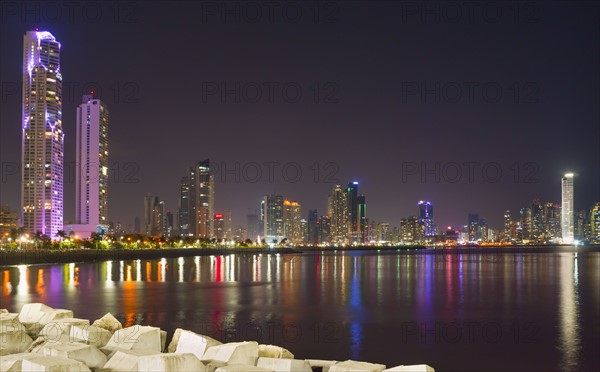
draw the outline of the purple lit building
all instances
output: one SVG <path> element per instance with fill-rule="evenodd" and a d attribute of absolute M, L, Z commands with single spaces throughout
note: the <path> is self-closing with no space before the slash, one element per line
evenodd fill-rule
<path fill-rule="evenodd" d="M 40 232 L 53 239 L 57 239 L 57 232 L 63 229 L 63 177 L 64 155 L 64 134 L 62 128 L 62 77 L 60 71 L 60 44 L 51 33 L 44 31 L 27 31 L 24 37 L 23 54 L 22 151 L 22 208 L 24 229 L 31 235 Z"/>
<path fill-rule="evenodd" d="M 435 234 L 433 220 L 433 207 L 431 203 L 427 201 L 419 201 L 418 205 L 419 207 L 419 222 L 423 224 L 425 228 L 425 236 L 434 236 Z"/>

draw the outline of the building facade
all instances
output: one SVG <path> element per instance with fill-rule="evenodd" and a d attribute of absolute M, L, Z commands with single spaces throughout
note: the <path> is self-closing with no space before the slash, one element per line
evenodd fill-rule
<path fill-rule="evenodd" d="M 566 173 L 562 179 L 562 197 L 561 220 L 562 242 L 565 244 L 574 244 L 574 181 L 573 183 L 574 173 Z"/>
<path fill-rule="evenodd" d="M 22 219 L 25 231 L 32 235 L 39 232 L 57 240 L 57 232 L 63 229 L 63 182 L 64 160 L 64 135 L 62 125 L 62 77 L 60 69 L 60 44 L 51 33 L 44 31 L 27 31 L 24 37 L 23 64 L 22 111 Z"/>

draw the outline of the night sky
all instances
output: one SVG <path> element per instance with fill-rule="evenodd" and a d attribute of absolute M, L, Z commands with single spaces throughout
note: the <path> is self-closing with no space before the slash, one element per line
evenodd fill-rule
<path fill-rule="evenodd" d="M 24 32 L 37 28 L 51 32 L 62 44 L 61 69 L 63 76 L 63 126 L 65 133 L 65 162 L 74 162 L 75 111 L 84 89 L 94 89 L 109 108 L 110 159 L 113 177 L 109 186 L 109 219 L 128 225 L 143 212 L 143 196 L 149 192 L 165 200 L 168 210 L 176 213 L 180 179 L 189 165 L 206 158 L 232 169 L 239 163 L 239 183 L 234 175 L 217 172 L 215 211 L 233 210 L 234 225 L 246 225 L 245 214 L 256 211 L 264 193 L 279 193 L 302 204 L 304 218 L 309 208 L 326 214 L 326 197 L 336 182 L 360 181 L 359 192 L 366 194 L 368 218 L 397 226 L 401 217 L 417 214 L 417 201 L 430 200 L 434 205 L 434 220 L 439 227 L 465 225 L 468 213 L 477 213 L 499 229 L 504 209 L 515 214 L 535 198 L 560 202 L 560 178 L 565 171 L 575 172 L 575 208 L 588 210 L 600 197 L 599 2 L 484 2 L 473 8 L 460 1 L 452 8 L 445 2 L 421 2 L 359 1 L 279 3 L 270 17 L 268 2 L 228 2 L 226 10 L 222 2 L 147 2 L 103 3 L 81 2 L 74 8 L 40 2 L 24 3 L 7 1 L 2 4 L 0 35 L 0 76 L 2 81 L 0 151 L 3 172 L 0 187 L 0 203 L 8 203 L 14 210 L 20 207 L 20 172 L 11 171 L 20 162 L 22 45 Z M 74 219 L 74 182 L 65 180 L 65 223 Z M 433 173 L 421 175 L 414 167 L 433 169 L 439 164 L 439 183 Z M 211 94 L 217 89 L 235 90 L 237 83 L 240 94 Z M 271 183 L 266 162 L 278 162 Z M 255 164 L 261 164 L 262 176 L 255 182 Z M 467 162 L 476 170 L 470 183 Z M 297 179 L 294 164 L 301 166 L 302 176 Z M 494 181 L 498 167 L 503 171 L 499 181 Z M 455 176 L 458 163 L 463 177 Z M 281 173 L 287 163 L 287 178 Z M 263 96 L 255 98 L 259 86 Z"/>

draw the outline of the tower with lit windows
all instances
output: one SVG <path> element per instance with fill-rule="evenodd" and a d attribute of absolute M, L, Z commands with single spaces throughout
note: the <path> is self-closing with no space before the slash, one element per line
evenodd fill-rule
<path fill-rule="evenodd" d="M 561 219 L 562 241 L 565 244 L 574 244 L 574 181 L 573 183 L 574 173 L 566 173 L 562 179 L 562 198 Z"/>
<path fill-rule="evenodd" d="M 49 31 L 27 31 L 24 37 L 23 62 L 22 121 L 22 217 L 25 230 L 30 234 L 40 232 L 53 239 L 57 239 L 57 232 L 63 229 L 63 179 L 64 157 L 64 135 L 62 127 L 62 76 L 60 70 L 60 44 Z"/>
<path fill-rule="evenodd" d="M 94 99 L 92 95 L 83 95 L 82 104 L 77 108 L 76 123 L 76 203 L 75 216 L 77 223 L 95 226 L 108 224 L 107 204 L 108 196 L 107 188 L 108 178 L 108 110 L 105 104 L 99 99 Z"/>

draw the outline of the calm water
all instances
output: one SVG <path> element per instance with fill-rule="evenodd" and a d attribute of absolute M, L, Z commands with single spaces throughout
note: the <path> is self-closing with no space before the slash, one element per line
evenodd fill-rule
<path fill-rule="evenodd" d="M 391 252 L 339 252 L 290 255 L 223 256 L 32 266 L 0 267 L 2 284 L 2 307 L 16 312 L 27 302 L 43 302 L 53 307 L 73 309 L 77 317 L 94 319 L 110 311 L 127 325 L 140 324 L 156 325 L 170 332 L 179 327 L 210 335 L 222 341 L 251 340 L 285 346 L 299 358 L 352 359 L 380 362 L 389 365 L 427 363 L 439 370 L 537 370 L 600 370 L 600 253 L 583 250 L 578 253 L 557 252 L 553 253 L 477 254 L 407 254 Z"/>

